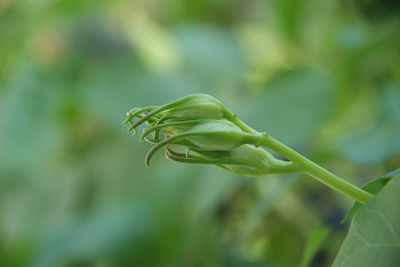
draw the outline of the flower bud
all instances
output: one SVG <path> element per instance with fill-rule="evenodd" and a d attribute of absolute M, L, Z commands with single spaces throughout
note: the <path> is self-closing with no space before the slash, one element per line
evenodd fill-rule
<path fill-rule="evenodd" d="M 270 174 L 285 174 L 297 172 L 297 168 L 293 163 L 279 160 L 263 149 L 254 147 L 249 145 L 244 145 L 232 150 L 226 151 L 195 151 L 197 155 L 190 155 L 181 153 L 177 153 L 166 147 L 166 157 L 171 160 L 184 163 L 203 164 L 211 164 L 235 174 L 250 177 L 258 177 Z"/>
<path fill-rule="evenodd" d="M 198 120 L 179 122 L 173 122 L 155 126 L 145 131 L 141 137 L 141 140 L 147 135 L 162 128 L 168 131 L 164 135 L 169 138 L 158 141 L 156 145 L 148 152 L 146 159 L 146 165 L 149 166 L 149 160 L 156 151 L 162 147 L 170 143 L 184 145 L 190 149 L 194 149 L 200 151 L 226 151 L 234 149 L 246 144 L 252 144 L 257 146 L 262 134 L 250 134 L 243 131 L 241 129 L 231 122 L 222 120 L 205 120 Z"/>
<path fill-rule="evenodd" d="M 128 117 L 124 122 L 125 124 L 141 113 L 148 112 L 137 121 L 131 125 L 128 131 L 132 130 L 151 118 L 154 118 L 158 121 L 154 124 L 157 125 L 169 120 L 184 120 L 207 119 L 220 119 L 224 118 L 229 120 L 233 118 L 234 114 L 224 107 L 222 103 L 213 97 L 205 94 L 194 94 L 182 98 L 159 107 L 149 107 L 141 109 L 134 109 L 127 113 Z"/>

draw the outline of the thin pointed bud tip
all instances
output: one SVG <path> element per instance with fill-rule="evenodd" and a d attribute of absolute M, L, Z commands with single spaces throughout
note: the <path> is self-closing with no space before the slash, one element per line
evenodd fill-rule
<path fill-rule="evenodd" d="M 153 116 L 148 114 L 152 114 L 152 111 L 157 108 L 155 107 L 149 106 L 151 107 L 147 107 L 139 109 L 136 108 L 131 111 L 130 112 L 130 117 L 132 117 L 132 118 L 139 115 L 140 114 L 147 111 L 151 111 L 150 112 L 146 114 L 132 125 L 131 127 L 133 128 L 138 126 L 144 122 L 148 119 L 152 117 Z M 135 112 L 132 112 L 133 111 Z"/>
<path fill-rule="evenodd" d="M 137 109 L 138 111 L 138 108 L 135 108 L 130 111 L 125 114 L 129 117 L 123 122 L 123 126 L 124 125 L 128 122 L 130 122 L 131 126 L 132 124 L 132 118 L 134 117 L 134 113 Z"/>
<path fill-rule="evenodd" d="M 187 156 L 183 153 L 179 153 L 172 150 L 168 147 L 165 147 L 166 152 L 170 155 L 178 157 L 184 157 Z"/>
<path fill-rule="evenodd" d="M 146 156 L 146 160 L 145 161 L 148 166 L 148 164 L 152 156 L 162 147 L 170 143 L 183 137 L 185 137 L 189 134 L 179 134 L 181 135 L 176 135 L 167 139 L 165 139 L 158 143 L 150 149 Z"/>
<path fill-rule="evenodd" d="M 177 162 L 181 162 L 178 160 L 177 161 L 177 157 L 173 155 L 168 153 L 169 152 L 165 152 L 165 157 L 169 160 Z"/>
<path fill-rule="evenodd" d="M 149 152 L 146 156 L 145 160 L 145 164 L 147 168 L 149 168 L 149 164 L 151 157 L 151 155 L 149 155 Z"/>
<path fill-rule="evenodd" d="M 146 131 L 146 130 L 144 127 L 142 135 L 140 136 L 139 141 L 142 142 L 145 137 L 145 135 L 144 135 Z"/>
<path fill-rule="evenodd" d="M 148 142 L 152 144 L 157 144 L 162 141 L 162 140 L 150 138 L 148 137 L 143 138 Z"/>
<path fill-rule="evenodd" d="M 130 121 L 131 119 L 129 116 L 130 113 L 129 112 L 127 113 L 128 117 L 122 124 L 124 125 Z"/>

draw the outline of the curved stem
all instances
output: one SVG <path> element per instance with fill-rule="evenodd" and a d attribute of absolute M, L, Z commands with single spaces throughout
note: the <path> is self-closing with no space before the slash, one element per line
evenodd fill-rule
<path fill-rule="evenodd" d="M 244 131 L 248 133 L 254 134 L 258 134 L 260 133 L 250 127 L 239 119 L 236 115 L 235 115 L 228 119 Z"/>
<path fill-rule="evenodd" d="M 309 175 L 337 191 L 361 203 L 365 204 L 375 196 L 345 181 L 308 159 L 268 135 L 265 135 L 259 139 L 261 139 L 261 145 L 271 149 L 292 161 L 295 165 L 299 166 L 301 172 Z"/>

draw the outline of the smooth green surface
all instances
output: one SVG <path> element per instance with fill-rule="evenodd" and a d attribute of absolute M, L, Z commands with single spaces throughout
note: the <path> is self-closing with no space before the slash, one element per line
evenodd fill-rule
<path fill-rule="evenodd" d="M 309 238 L 306 245 L 300 262 L 299 267 L 306 267 L 310 266 L 311 263 L 316 254 L 320 248 L 322 243 L 326 239 L 327 235 L 331 232 L 331 229 L 324 227 L 323 228 L 317 229 Z"/>
<path fill-rule="evenodd" d="M 333 267 L 351 267 L 358 266 L 373 267 L 377 266 L 384 267 L 395 267 L 399 265 L 400 261 L 400 193 L 400 175 L 397 175 L 367 204 L 362 207 L 353 219 L 348 235 L 334 263 Z"/>
<path fill-rule="evenodd" d="M 336 191 L 345 195 L 357 201 L 365 204 L 373 198 L 373 195 L 367 192 L 362 190 L 340 178 L 305 157 L 288 147 L 268 135 L 260 137 L 260 143 L 264 146 L 271 149 L 287 158 L 299 167 L 299 171 L 309 175 L 319 181 L 325 184 Z"/>
<path fill-rule="evenodd" d="M 392 178 L 399 173 L 400 173 L 400 169 L 394 171 L 380 177 L 375 180 L 369 182 L 362 187 L 363 190 L 375 195 L 389 182 L 391 178 Z M 353 216 L 360 210 L 363 205 L 363 204 L 360 203 L 356 201 L 355 203 L 344 219 L 342 220 L 342 224 L 343 223 L 347 220 Z"/>

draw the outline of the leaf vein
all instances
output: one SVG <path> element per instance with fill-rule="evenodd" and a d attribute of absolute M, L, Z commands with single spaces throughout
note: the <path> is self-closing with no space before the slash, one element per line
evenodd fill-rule
<path fill-rule="evenodd" d="M 367 212 L 372 213 L 376 213 L 380 215 L 380 216 L 383 220 L 389 229 L 393 234 L 396 238 L 397 242 L 397 244 L 400 244 L 400 239 L 398 234 L 396 230 L 394 229 L 392 224 L 390 223 L 385 214 L 384 214 L 380 211 L 375 210 L 372 210 L 368 211 L 364 211 Z"/>

